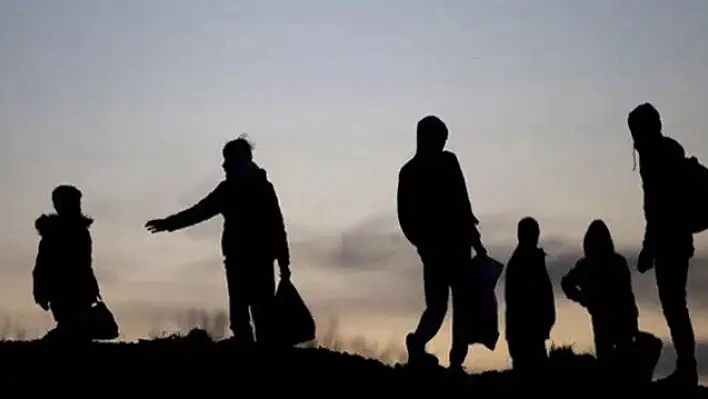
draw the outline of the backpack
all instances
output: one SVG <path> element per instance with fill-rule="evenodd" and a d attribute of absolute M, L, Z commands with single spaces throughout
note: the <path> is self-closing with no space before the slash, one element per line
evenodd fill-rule
<path fill-rule="evenodd" d="M 684 181 L 686 214 L 687 222 L 693 234 L 700 233 L 708 229 L 708 169 L 703 165 L 695 157 L 685 158 L 685 167 L 684 171 L 685 177 Z"/>

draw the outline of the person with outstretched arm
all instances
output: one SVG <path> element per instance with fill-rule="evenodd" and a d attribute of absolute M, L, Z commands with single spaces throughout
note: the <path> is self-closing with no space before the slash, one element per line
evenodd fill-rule
<path fill-rule="evenodd" d="M 468 352 L 468 345 L 465 334 L 465 316 L 462 312 L 464 287 L 463 269 L 470 264 L 472 247 L 478 255 L 486 256 L 487 251 L 482 244 L 477 226 L 479 222 L 472 210 L 464 177 L 456 155 L 444 149 L 448 136 L 448 129 L 442 120 L 432 115 L 419 120 L 417 127 L 417 147 L 415 155 L 400 169 L 397 193 L 397 208 L 399 224 L 404 235 L 417 250 L 423 263 L 423 276 L 426 308 L 421 316 L 417 329 L 405 338 L 410 363 L 437 361 L 432 354 L 426 352 L 425 346 L 438 332 L 446 315 L 450 291 L 452 292 L 453 320 L 452 348 L 450 352 L 450 367 L 460 370 Z"/>
<path fill-rule="evenodd" d="M 254 336 L 250 321 L 252 315 L 255 328 L 255 342 L 259 344 L 270 344 L 273 340 L 273 311 L 275 292 L 274 260 L 278 262 L 282 279 L 290 279 L 290 257 L 285 226 L 276 192 L 264 169 L 260 168 L 253 160 L 251 143 L 243 137 L 226 143 L 223 149 L 223 167 L 226 177 L 213 191 L 192 207 L 163 219 L 151 220 L 145 225 L 151 232 L 176 231 L 205 221 L 219 214 L 223 215 L 224 223 L 221 244 L 226 272 L 229 301 L 230 328 L 233 334 L 233 339 L 237 345 L 249 346 L 254 343 Z"/>

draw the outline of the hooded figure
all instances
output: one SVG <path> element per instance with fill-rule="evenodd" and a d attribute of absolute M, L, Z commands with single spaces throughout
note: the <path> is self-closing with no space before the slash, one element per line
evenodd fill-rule
<path fill-rule="evenodd" d="M 58 186 L 51 194 L 56 214 L 42 215 L 35 221 L 35 227 L 40 236 L 39 248 L 33 273 L 33 293 L 35 302 L 46 311 L 50 309 L 57 324 L 57 331 L 68 331 L 73 328 L 78 328 L 78 318 L 99 299 L 99 287 L 92 268 L 92 241 L 89 228 L 94 221 L 81 213 L 81 193 L 75 186 Z"/>
<path fill-rule="evenodd" d="M 606 224 L 600 220 L 595 220 L 590 225 L 584 238 L 584 257 L 562 278 L 561 286 L 568 299 L 576 302 L 587 309 L 591 316 L 596 353 L 599 361 L 607 364 L 617 354 L 626 352 L 631 346 L 638 333 L 638 310 L 633 292 L 630 272 L 626 259 L 616 252 L 610 232 Z"/>
<path fill-rule="evenodd" d="M 464 271 L 470 264 L 471 252 L 473 248 L 478 255 L 486 256 L 487 252 L 482 244 L 480 232 L 476 229 L 479 222 L 472 210 L 465 180 L 456 155 L 444 149 L 448 136 L 448 129 L 442 120 L 432 115 L 419 120 L 417 127 L 417 147 L 415 156 L 404 164 L 399 172 L 397 195 L 397 211 L 400 228 L 410 243 L 416 247 L 422 261 L 425 299 L 425 309 L 414 332 L 406 336 L 406 345 L 411 363 L 437 362 L 433 355 L 426 352 L 426 345 L 439 331 L 447 311 L 449 295 L 452 291 L 453 340 L 450 356 L 451 368 L 460 371 L 468 352 L 468 340 L 466 334 L 465 296 Z"/>
<path fill-rule="evenodd" d="M 282 278 L 289 278 L 289 251 L 283 218 L 274 186 L 268 180 L 266 172 L 253 162 L 251 144 L 243 137 L 226 144 L 223 150 L 223 168 L 227 177 L 213 191 L 192 207 L 163 219 L 149 221 L 145 226 L 152 232 L 179 230 L 205 221 L 219 214 L 223 216 L 224 222 L 221 246 L 226 268 L 229 299 L 230 327 L 237 342 L 249 345 L 254 339 L 250 321 L 249 308 L 255 325 L 256 341 L 263 343 L 269 342 L 271 332 L 273 303 L 275 292 L 274 260 L 278 261 Z"/>

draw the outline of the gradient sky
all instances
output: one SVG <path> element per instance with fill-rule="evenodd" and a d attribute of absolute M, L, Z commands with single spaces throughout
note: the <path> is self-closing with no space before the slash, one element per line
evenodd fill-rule
<path fill-rule="evenodd" d="M 71 182 L 84 190 L 86 211 L 94 217 L 95 262 L 105 295 L 121 318 L 127 338 L 146 334 L 154 316 L 193 307 L 224 308 L 226 301 L 218 243 L 219 221 L 171 235 L 151 236 L 142 227 L 147 219 L 166 215 L 192 203 L 213 188 L 221 177 L 220 148 L 226 141 L 246 131 L 257 145 L 255 156 L 277 188 L 293 246 L 294 279 L 320 321 L 337 316 L 344 335 L 365 335 L 376 341 L 399 340 L 413 325 L 422 305 L 419 262 L 399 233 L 395 221 L 395 192 L 398 169 L 413 152 L 415 123 L 428 113 L 438 114 L 450 127 L 449 148 L 460 156 L 472 201 L 493 256 L 505 261 L 513 247 L 516 220 L 529 214 L 539 218 L 547 247 L 556 251 L 560 273 L 571 266 L 585 228 L 594 217 L 606 219 L 618 243 L 632 256 L 641 240 L 643 225 L 639 174 L 632 170 L 632 147 L 625 116 L 637 104 L 650 100 L 663 114 L 666 133 L 680 140 L 689 152 L 708 162 L 708 133 L 704 119 L 708 95 L 708 2 L 701 0 L 490 1 L 256 0 L 249 1 L 123 0 L 0 0 L 0 173 L 2 221 L 0 232 L 0 309 L 27 327 L 50 320 L 32 304 L 29 278 L 37 241 L 32 221 L 50 208 L 49 194 L 54 185 Z M 591 336 L 584 312 L 559 298 L 560 318 L 553 337 L 587 346 Z M 655 305 L 651 275 L 634 277 L 646 288 L 642 326 L 664 337 L 667 331 Z M 473 350 L 473 367 L 505 365 L 504 348 L 492 354 Z M 701 292 L 708 280 L 708 273 L 694 270 L 692 292 Z M 699 336 L 708 339 L 708 323 L 695 316 Z M 433 344 L 444 356 L 449 338 L 443 333 Z M 699 250 L 708 249 L 707 237 L 698 237 Z M 706 301 L 692 298 L 699 309 Z"/>

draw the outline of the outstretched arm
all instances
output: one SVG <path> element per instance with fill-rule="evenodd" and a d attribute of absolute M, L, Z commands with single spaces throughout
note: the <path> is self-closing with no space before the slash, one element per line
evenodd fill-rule
<path fill-rule="evenodd" d="M 220 213 L 224 187 L 223 181 L 214 190 L 192 207 L 172 215 L 162 220 L 148 222 L 147 227 L 155 232 L 160 231 L 173 231 L 188 227 L 205 221 L 215 216 Z"/>

